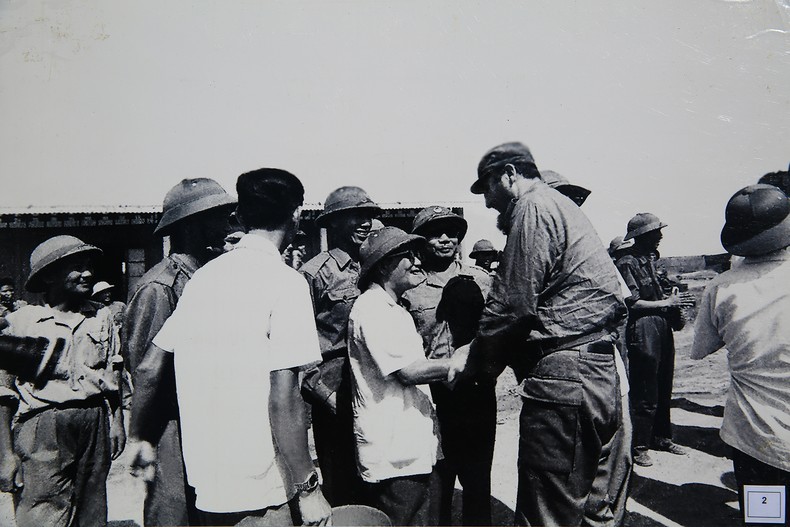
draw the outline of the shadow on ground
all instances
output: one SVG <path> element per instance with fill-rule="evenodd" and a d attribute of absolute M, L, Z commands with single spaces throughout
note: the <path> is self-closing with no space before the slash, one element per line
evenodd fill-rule
<path fill-rule="evenodd" d="M 636 473 L 632 474 L 630 494 L 632 499 L 664 517 L 680 525 L 691 527 L 717 527 L 742 525 L 739 511 L 726 504 L 737 501 L 733 472 L 725 472 L 718 478 L 724 487 L 704 483 L 692 482 L 677 485 L 642 476 Z M 673 438 L 677 443 L 715 457 L 723 458 L 729 457 L 731 450 L 720 438 L 718 429 L 710 427 L 679 425 L 673 425 Z M 707 416 L 723 417 L 723 407 L 719 405 L 713 406 L 704 406 L 684 398 L 672 400 L 672 407 Z M 648 517 L 629 511 L 626 516 L 625 525 L 629 527 L 651 527 L 662 524 Z"/>

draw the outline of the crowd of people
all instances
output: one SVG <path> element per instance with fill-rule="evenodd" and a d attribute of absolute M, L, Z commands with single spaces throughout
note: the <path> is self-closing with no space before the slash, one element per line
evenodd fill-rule
<path fill-rule="evenodd" d="M 655 265 L 665 223 L 651 213 L 637 213 L 607 250 L 581 208 L 590 192 L 552 171 L 539 171 L 531 151 L 521 143 L 504 143 L 484 153 L 470 190 L 499 213 L 497 225 L 508 237 L 501 253 L 487 239 L 476 242 L 470 255 L 477 265 L 465 264 L 458 251 L 467 231 L 467 220 L 444 206 L 428 206 L 418 213 L 409 232 L 379 222 L 381 208 L 361 187 L 345 186 L 330 193 L 316 222 L 326 230 L 327 249 L 305 261 L 299 226 L 304 196 L 302 181 L 285 170 L 264 168 L 238 176 L 235 199 L 211 179 L 184 179 L 166 194 L 156 235 L 169 237 L 170 253 L 141 278 L 126 305 L 112 300 L 113 285 L 93 277 L 101 249 L 67 234 L 51 237 L 33 250 L 25 289 L 43 295 L 44 305 L 25 305 L 14 298 L 14 280 L 0 280 L 0 490 L 13 493 L 18 527 L 107 525 L 106 481 L 110 465 L 127 446 L 123 409 L 130 408 L 129 435 L 133 471 L 145 480 L 144 525 L 330 525 L 334 506 L 367 505 L 385 513 L 393 525 L 451 525 L 455 482 L 460 482 L 463 525 L 490 525 L 492 464 L 496 432 L 496 379 L 507 366 L 515 372 L 521 398 L 516 526 L 623 525 L 632 464 L 651 465 L 650 449 L 686 454 L 672 439 L 670 408 L 675 351 L 672 332 L 682 328 L 694 298 L 663 279 Z M 707 288 L 700 305 L 692 356 L 699 358 L 727 346 L 733 379 L 721 435 L 735 450 L 734 467 L 739 484 L 787 485 L 790 472 L 790 393 L 785 376 L 790 365 L 790 339 L 783 317 L 790 305 L 790 204 L 784 190 L 762 183 L 739 191 L 727 204 L 722 244 L 738 261 Z M 316 463 L 307 445 L 310 426 L 315 441 Z"/>

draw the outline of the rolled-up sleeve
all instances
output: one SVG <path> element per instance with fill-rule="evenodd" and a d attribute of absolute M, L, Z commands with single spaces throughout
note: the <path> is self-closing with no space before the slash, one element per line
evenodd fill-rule
<path fill-rule="evenodd" d="M 522 217 L 515 220 L 508 235 L 502 264 L 498 270 L 488 297 L 481 321 L 479 334 L 484 337 L 494 337 L 517 329 L 526 335 L 535 326 L 538 302 L 552 263 L 559 258 L 558 249 L 564 245 L 557 239 L 559 234 L 555 225 L 550 218 L 541 214 L 534 203 L 529 203 L 521 213 Z"/>
<path fill-rule="evenodd" d="M 173 302 L 164 287 L 158 284 L 152 283 L 145 285 L 135 293 L 125 312 L 123 329 L 124 335 L 124 355 L 130 372 L 133 376 L 138 366 L 143 360 L 148 347 L 173 311 Z"/>
<path fill-rule="evenodd" d="M 692 359 L 701 359 L 725 346 L 715 323 L 714 300 L 716 288 L 710 284 L 704 291 L 696 319 L 695 328 L 695 334 L 690 355 Z"/>

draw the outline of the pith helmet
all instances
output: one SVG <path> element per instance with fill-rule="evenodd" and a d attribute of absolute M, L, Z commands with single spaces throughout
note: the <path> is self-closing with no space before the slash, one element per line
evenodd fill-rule
<path fill-rule="evenodd" d="M 580 186 L 571 184 L 563 175 L 551 170 L 540 170 L 541 178 L 547 185 L 573 200 L 580 207 L 592 191 Z"/>
<path fill-rule="evenodd" d="M 364 290 L 367 286 L 370 273 L 380 261 L 388 255 L 393 253 L 402 248 L 412 245 L 421 246 L 425 241 L 424 237 L 407 233 L 397 227 L 387 226 L 379 230 L 371 233 L 360 247 L 360 252 L 361 268 L 359 278 L 359 288 Z"/>
<path fill-rule="evenodd" d="M 472 260 L 487 253 L 496 253 L 498 252 L 494 247 L 491 241 L 485 239 L 481 239 L 476 242 L 473 246 L 472 250 L 469 255 Z"/>
<path fill-rule="evenodd" d="M 236 204 L 236 200 L 230 195 L 214 180 L 207 178 L 196 178 L 194 179 L 185 179 L 176 185 L 166 194 L 163 204 L 163 214 L 154 232 L 161 235 L 167 235 L 170 227 L 177 222 L 192 215 L 218 207 L 228 207 Z"/>
<path fill-rule="evenodd" d="M 30 292 L 44 292 L 45 285 L 41 279 L 42 271 L 53 264 L 67 257 L 81 253 L 87 253 L 96 258 L 103 253 L 98 247 L 88 244 L 73 236 L 67 235 L 60 235 L 51 238 L 38 245 L 32 252 L 30 258 L 30 273 L 24 287 Z"/>
<path fill-rule="evenodd" d="M 623 236 L 618 236 L 610 241 L 608 252 L 611 257 L 615 252 L 628 248 L 634 244 L 632 240 L 625 241 Z"/>
<path fill-rule="evenodd" d="M 93 287 L 92 296 L 96 297 L 95 296 L 101 293 L 114 288 L 114 286 L 105 281 L 98 281 Z"/>
<path fill-rule="evenodd" d="M 755 256 L 775 251 L 790 245 L 790 201 L 780 188 L 764 184 L 758 184 L 743 188 L 732 196 L 727 205 L 725 214 L 726 222 L 721 234 L 722 245 L 729 253 L 741 256 Z"/>
<path fill-rule="evenodd" d="M 468 228 L 467 221 L 461 216 L 455 213 L 447 207 L 437 206 L 431 206 L 423 209 L 418 212 L 413 221 L 412 230 L 412 234 L 423 235 L 429 225 L 441 222 L 452 225 L 459 232 L 459 240 L 463 240 Z"/>
<path fill-rule="evenodd" d="M 624 238 L 624 241 L 626 241 L 646 233 L 666 227 L 668 225 L 662 222 L 661 222 L 659 218 L 653 214 L 649 213 L 638 213 L 627 223 L 627 233 Z"/>
<path fill-rule="evenodd" d="M 374 215 L 378 215 L 381 209 L 362 188 L 354 186 L 345 186 L 332 191 L 325 199 L 323 212 L 316 219 L 316 223 L 320 226 L 325 226 L 328 217 L 339 212 L 356 209 L 367 209 Z"/>

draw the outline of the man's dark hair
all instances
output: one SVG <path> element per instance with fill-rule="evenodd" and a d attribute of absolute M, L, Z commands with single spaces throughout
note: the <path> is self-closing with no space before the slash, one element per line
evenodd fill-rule
<path fill-rule="evenodd" d="M 16 288 L 16 285 L 14 279 L 6 276 L 7 277 L 1 277 L 0 280 L 0 287 L 9 286 Z"/>
<path fill-rule="evenodd" d="M 296 176 L 284 170 L 271 168 L 262 168 L 239 176 L 236 185 L 238 197 L 238 210 L 241 220 L 248 229 L 274 229 L 286 223 L 296 209 L 304 203 L 304 187 Z"/>
<path fill-rule="evenodd" d="M 534 179 L 540 179 L 540 172 L 537 167 L 534 163 L 518 161 L 514 161 L 508 164 L 512 164 L 518 173 L 527 178 Z"/>

